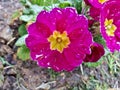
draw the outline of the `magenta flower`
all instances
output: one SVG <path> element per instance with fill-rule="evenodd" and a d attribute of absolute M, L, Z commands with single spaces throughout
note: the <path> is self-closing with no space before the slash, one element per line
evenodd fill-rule
<path fill-rule="evenodd" d="M 91 34 L 88 30 L 88 22 L 86 17 L 82 15 L 78 15 L 76 10 L 73 8 L 68 8 L 62 9 L 58 8 L 54 8 L 53 10 L 49 12 L 45 11 L 40 12 L 38 16 L 37 17 L 36 22 L 30 25 L 28 29 L 28 36 L 26 39 L 26 44 L 30 51 L 32 59 L 37 61 L 38 65 L 45 68 L 49 67 L 55 70 L 56 71 L 66 70 L 67 71 L 73 70 L 73 69 L 81 64 L 86 55 L 86 54 L 90 54 L 90 45 L 92 42 L 92 38 Z"/>
<path fill-rule="evenodd" d="M 99 21 L 100 15 L 100 9 L 96 8 L 92 6 L 91 6 L 89 11 L 89 15 L 92 17 L 94 21 Z"/>
<path fill-rule="evenodd" d="M 89 2 L 93 7 L 101 9 L 103 5 L 104 4 L 109 1 L 120 1 L 118 0 L 88 0 Z"/>
<path fill-rule="evenodd" d="M 116 50 L 120 51 L 120 1 L 114 0 L 112 1 L 106 2 L 103 7 L 101 11 L 101 20 L 100 18 L 101 26 L 101 33 L 104 38 L 106 41 L 107 47 L 111 50 L 109 51 L 114 52 Z"/>
<path fill-rule="evenodd" d="M 89 10 L 90 15 L 95 21 L 99 21 L 100 15 L 100 11 L 104 3 L 108 2 L 106 1 L 111 1 L 109 0 L 88 0 L 90 4 L 91 8 L 90 6 L 90 12 Z"/>
<path fill-rule="evenodd" d="M 85 60 L 84 58 L 84 62 L 97 62 L 104 54 L 105 53 L 104 48 L 102 45 L 95 42 L 91 45 L 91 52 L 92 50 L 91 54 L 87 54 Z"/>
<path fill-rule="evenodd" d="M 91 5 L 96 8 L 99 8 L 100 9 L 104 3 L 106 3 L 107 1 L 110 1 L 110 0 L 88 0 Z M 111 0 L 111 1 L 113 1 Z"/>
<path fill-rule="evenodd" d="M 91 26 L 94 22 L 99 21 L 100 11 L 100 9 L 93 6 L 90 0 L 84 0 L 87 6 L 88 4 L 90 7 L 88 13 L 88 14 L 91 18 L 89 21 L 89 26 Z"/>

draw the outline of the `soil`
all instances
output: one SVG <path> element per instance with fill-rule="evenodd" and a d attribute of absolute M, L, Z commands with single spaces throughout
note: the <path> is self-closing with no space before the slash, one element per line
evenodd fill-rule
<path fill-rule="evenodd" d="M 100 88 L 104 86 L 110 89 L 107 89 L 108 90 L 118 90 L 114 88 L 119 88 L 120 86 L 120 69 L 113 73 L 110 69 L 108 63 L 105 61 L 99 66 L 95 68 L 86 66 L 84 64 L 77 68 L 73 71 L 69 72 L 55 72 L 50 69 L 45 69 L 38 66 L 37 66 L 36 62 L 32 61 L 33 60 L 23 61 L 18 59 L 16 55 L 17 48 L 14 44 L 16 40 L 17 40 L 19 36 L 17 33 L 19 24 L 21 24 L 21 22 L 15 21 L 13 25 L 11 27 L 10 25 L 11 21 L 11 17 L 14 12 L 23 8 L 21 4 L 20 5 L 19 0 L 0 0 L 0 90 L 107 90 L 105 89 L 101 88 L 103 89 Z M 2 61 L 3 59 L 9 63 L 3 63 Z M 120 64 L 120 58 L 117 62 Z M 115 62 L 114 62 L 115 64 L 117 63 Z"/>

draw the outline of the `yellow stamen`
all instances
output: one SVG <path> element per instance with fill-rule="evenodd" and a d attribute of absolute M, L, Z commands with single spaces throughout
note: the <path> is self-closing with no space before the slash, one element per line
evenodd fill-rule
<path fill-rule="evenodd" d="M 109 0 L 98 0 L 98 2 L 102 4 L 106 2 L 107 1 Z"/>
<path fill-rule="evenodd" d="M 60 52 L 61 54 L 63 52 L 64 48 L 67 48 L 70 43 L 69 37 L 67 36 L 67 32 L 64 31 L 62 34 L 58 31 L 54 31 L 52 36 L 51 34 L 48 38 L 48 42 L 50 42 L 50 49 L 52 50 L 56 50 Z"/>
<path fill-rule="evenodd" d="M 106 34 L 107 32 L 108 36 L 114 36 L 114 33 L 117 28 L 113 23 L 113 19 L 108 20 L 107 18 L 104 23 L 105 28 L 106 30 Z"/>

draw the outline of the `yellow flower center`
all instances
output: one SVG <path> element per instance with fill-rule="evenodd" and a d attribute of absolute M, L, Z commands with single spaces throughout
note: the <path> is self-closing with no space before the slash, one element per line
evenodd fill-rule
<path fill-rule="evenodd" d="M 114 33 L 117 28 L 113 23 L 113 19 L 108 19 L 110 20 L 106 19 L 104 23 L 106 31 L 106 32 L 108 35 L 109 36 L 114 36 Z"/>
<path fill-rule="evenodd" d="M 63 52 L 64 48 L 67 48 L 70 43 L 69 37 L 67 36 L 67 32 L 65 31 L 62 33 L 58 32 L 60 31 L 55 31 L 54 30 L 53 35 L 50 35 L 47 40 L 48 40 L 49 43 L 50 41 L 50 49 L 52 50 L 56 50 L 60 52 L 61 54 Z"/>
<path fill-rule="evenodd" d="M 98 0 L 98 2 L 102 4 L 106 2 L 107 1 L 109 0 Z"/>

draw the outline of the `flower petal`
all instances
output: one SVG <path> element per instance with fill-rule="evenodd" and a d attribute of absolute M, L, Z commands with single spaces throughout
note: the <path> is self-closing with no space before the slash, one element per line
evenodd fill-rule
<path fill-rule="evenodd" d="M 90 49 L 90 46 L 92 42 L 92 36 L 90 32 L 86 30 L 87 31 L 81 30 L 75 30 L 69 35 L 71 43 L 70 47 L 79 47 L 79 49 L 82 53 L 83 52 L 87 54 L 90 54 L 91 53 L 89 47 Z M 82 39 L 81 40 L 81 38 L 82 38 Z"/>
<path fill-rule="evenodd" d="M 52 18 L 54 18 L 51 20 L 54 20 L 56 26 L 56 30 L 59 30 L 61 33 L 66 30 L 66 29 L 75 18 L 76 18 L 77 14 L 76 10 L 73 8 L 65 8 L 64 10 L 59 8 L 54 8 L 50 13 Z M 63 24 L 63 22 L 64 22 L 64 23 Z"/>
<path fill-rule="evenodd" d="M 72 47 L 65 49 L 64 52 L 65 57 L 67 61 L 68 62 L 70 62 L 68 64 L 74 67 L 76 67 L 80 65 L 85 57 L 85 54 L 81 53 L 81 51 L 79 51 L 79 49 L 77 47 L 71 48 Z"/>
<path fill-rule="evenodd" d="M 84 62 L 97 62 L 101 57 L 102 56 L 103 56 L 105 52 L 103 46 L 100 44 L 94 42 L 91 46 L 91 52 L 92 50 L 91 54 L 87 54 L 85 60 L 84 58 Z"/>
<path fill-rule="evenodd" d="M 64 70 L 69 71 L 73 69 L 74 68 L 76 67 L 74 67 L 69 65 L 69 63 L 64 59 L 66 59 L 64 55 L 65 54 L 61 54 L 55 51 L 50 52 L 52 51 L 43 51 L 44 53 L 43 57 L 44 56 L 46 57 L 42 58 L 38 58 L 38 60 L 37 61 L 40 66 L 45 67 L 50 67 L 54 70 L 56 71 L 60 71 Z"/>
<path fill-rule="evenodd" d="M 37 27 L 37 30 L 38 28 L 40 32 L 46 37 L 48 37 L 51 33 L 52 35 L 52 33 L 55 29 L 55 24 L 51 17 L 50 18 L 50 13 L 46 11 L 42 11 L 42 13 L 41 11 L 37 17 L 36 23 Z"/>

